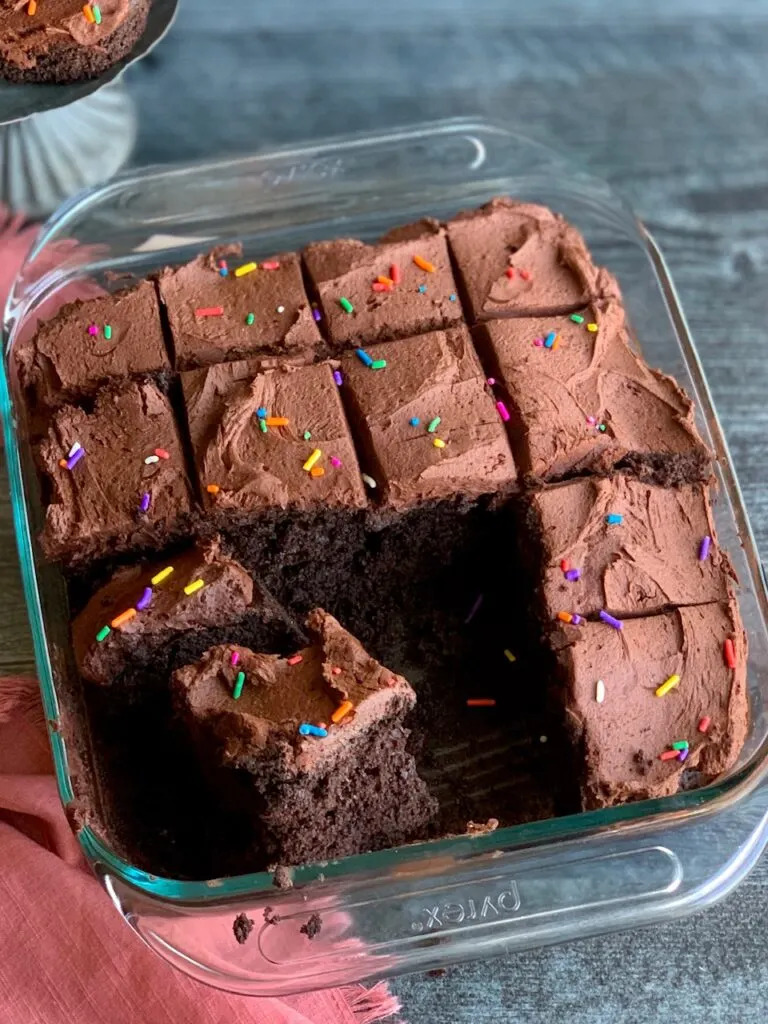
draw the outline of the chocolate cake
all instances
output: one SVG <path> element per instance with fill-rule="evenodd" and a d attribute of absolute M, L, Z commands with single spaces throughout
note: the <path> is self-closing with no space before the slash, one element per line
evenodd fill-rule
<path fill-rule="evenodd" d="M 574 611 L 584 616 L 596 616 L 602 608 L 616 616 L 656 613 L 672 606 L 694 605 L 727 600 L 734 575 L 727 555 L 718 546 L 708 491 L 700 484 L 671 489 L 645 484 L 625 475 L 606 479 L 587 477 L 534 492 L 527 499 L 529 537 L 537 542 L 542 613 L 553 621 L 561 610 Z"/>
<path fill-rule="evenodd" d="M 240 245 L 217 248 L 179 268 L 163 270 L 158 279 L 159 293 L 167 313 L 176 365 L 181 370 L 245 358 L 259 359 L 261 368 L 287 363 L 312 362 L 321 337 L 304 288 L 299 260 L 295 253 L 282 253 L 258 262 L 245 258 Z"/>
<path fill-rule="evenodd" d="M 601 621 L 559 626 L 560 669 L 566 690 L 565 709 L 580 755 L 583 802 L 586 809 L 672 794 L 679 788 L 682 774 L 695 769 L 707 781 L 734 765 L 748 730 L 748 697 L 746 687 L 746 637 L 735 604 L 731 601 L 678 609 L 664 614 L 627 620 L 620 631 Z"/>
<path fill-rule="evenodd" d="M 84 4 L 81 0 L 0 0 L 0 77 L 19 82 L 41 82 L 62 83 L 97 77 L 128 55 L 144 31 L 151 4 L 150 0 L 101 0 Z"/>
<path fill-rule="evenodd" d="M 301 863 L 309 859 L 330 859 L 359 851 L 397 845 L 422 833 L 436 812 L 436 804 L 417 774 L 415 763 L 407 747 L 408 732 L 403 721 L 417 699 L 407 680 L 381 666 L 328 614 L 317 608 L 306 620 L 311 644 L 286 659 L 227 645 L 211 648 L 200 661 L 175 672 L 172 683 L 183 715 L 187 718 L 206 758 L 215 757 L 225 766 L 247 772 L 255 792 L 252 813 L 260 817 L 267 847 L 282 863 Z"/>

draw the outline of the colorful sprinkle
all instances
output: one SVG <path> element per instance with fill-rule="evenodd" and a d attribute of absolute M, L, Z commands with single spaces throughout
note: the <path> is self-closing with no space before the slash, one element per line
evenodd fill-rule
<path fill-rule="evenodd" d="M 285 417 L 268 417 L 266 420 L 266 425 L 269 427 L 280 427 L 289 425 L 289 419 Z"/>
<path fill-rule="evenodd" d="M 368 474 L 364 473 L 360 475 L 364 483 L 371 489 L 376 489 L 377 485 L 376 481 Z"/>
<path fill-rule="evenodd" d="M 686 760 L 689 755 L 689 751 L 687 747 L 678 752 L 678 760 L 682 762 Z"/>
<path fill-rule="evenodd" d="M 262 418 L 259 418 L 258 421 L 261 432 L 266 433 L 268 432 L 268 429 L 266 420 Z"/>
<path fill-rule="evenodd" d="M 150 582 L 154 585 L 157 585 L 161 583 L 171 575 L 174 571 L 174 567 L 168 566 L 151 578 Z"/>
<path fill-rule="evenodd" d="M 263 406 L 259 406 L 256 411 L 256 415 L 260 418 L 266 418 L 268 414 L 268 409 Z"/>
<path fill-rule="evenodd" d="M 596 702 L 600 704 L 604 702 L 606 693 L 604 680 L 598 680 L 596 684 L 595 698 Z"/>
<path fill-rule="evenodd" d="M 299 734 L 303 736 L 312 736 L 320 738 L 325 738 L 328 734 L 327 729 L 318 727 L 307 723 L 301 723 L 298 729 Z"/>
<path fill-rule="evenodd" d="M 312 314 L 315 322 L 320 322 L 322 318 L 321 314 L 319 309 L 313 308 Z"/>
<path fill-rule="evenodd" d="M 82 445 L 78 442 L 75 442 L 70 449 L 68 453 L 67 458 L 71 458 L 77 451 L 81 449 Z"/>
<path fill-rule="evenodd" d="M 686 739 L 681 741 L 675 741 L 670 745 L 672 750 L 678 751 L 689 748 L 689 743 Z"/>
<path fill-rule="evenodd" d="M 335 676 L 337 676 L 341 674 L 342 670 L 341 668 L 337 666 L 333 666 L 331 670 L 332 674 Z"/>
<path fill-rule="evenodd" d="M 257 264 L 254 262 L 249 262 L 238 267 L 235 271 L 235 277 L 241 277 L 251 273 L 257 270 Z"/>
<path fill-rule="evenodd" d="M 479 610 L 482 604 L 483 600 L 483 595 L 481 592 L 478 596 L 464 621 L 465 625 L 469 624 Z"/>
<path fill-rule="evenodd" d="M 249 312 L 246 317 L 245 320 L 246 325 L 251 326 L 255 321 L 255 316 L 253 312 Z"/>
<path fill-rule="evenodd" d="M 158 458 L 165 460 L 170 459 L 170 454 L 167 450 L 160 448 L 156 448 L 153 453 L 158 456 Z"/>
<path fill-rule="evenodd" d="M 607 428 L 605 424 L 599 424 L 597 429 L 602 432 L 605 432 Z"/>
<path fill-rule="evenodd" d="M 415 255 L 413 258 L 413 263 L 418 267 L 426 272 L 431 273 L 435 273 L 435 266 L 421 256 Z"/>
<path fill-rule="evenodd" d="M 281 314 L 285 312 L 285 308 L 284 305 L 278 305 L 276 308 L 276 313 Z"/>
<path fill-rule="evenodd" d="M 520 269 L 519 272 L 521 277 L 527 282 L 531 277 L 531 272 L 526 269 Z"/>
<path fill-rule="evenodd" d="M 111 632 L 111 628 L 105 625 L 96 635 L 96 642 L 102 642 Z"/>
<path fill-rule="evenodd" d="M 82 447 L 78 447 L 70 457 L 65 461 L 65 466 L 68 470 L 72 470 L 77 463 L 86 455 L 85 451 Z"/>
<path fill-rule="evenodd" d="M 412 417 L 409 421 L 410 425 L 414 427 L 415 427 L 419 426 L 421 421 L 418 417 Z"/>
<path fill-rule="evenodd" d="M 427 433 L 434 433 L 437 429 L 441 422 L 441 417 L 437 416 L 431 420 L 427 427 Z"/>
<path fill-rule="evenodd" d="M 587 324 L 587 330 L 592 333 L 596 333 L 598 330 L 598 325 L 595 323 L 591 323 Z"/>
<path fill-rule="evenodd" d="M 659 755 L 659 760 L 665 761 L 679 758 L 678 757 L 678 751 L 671 749 L 663 752 Z"/>
<path fill-rule="evenodd" d="M 711 716 L 705 716 L 701 718 L 698 724 L 698 731 L 701 733 L 706 733 L 711 725 Z"/>
<path fill-rule="evenodd" d="M 560 560 L 560 568 L 563 573 L 566 573 L 571 568 L 570 563 L 565 559 Z"/>
<path fill-rule="evenodd" d="M 620 525 L 623 521 L 623 514 L 611 513 L 606 515 L 605 520 L 608 525 Z"/>
<path fill-rule="evenodd" d="M 555 351 L 559 348 L 560 342 L 560 337 L 561 336 L 557 335 L 551 347 L 551 351 Z"/>
<path fill-rule="evenodd" d="M 544 339 L 540 337 L 538 337 L 533 340 L 533 345 L 536 347 L 543 347 L 544 343 Z"/>
<path fill-rule="evenodd" d="M 731 638 L 727 638 L 724 642 L 724 656 L 726 664 L 729 669 L 735 669 L 737 665 L 735 649 L 733 641 Z"/>
<path fill-rule="evenodd" d="M 212 495 L 218 494 L 220 490 L 220 486 L 214 483 L 213 483 L 206 486 L 206 492 Z"/>
<path fill-rule="evenodd" d="M 104 338 L 107 340 L 111 340 L 112 336 L 112 329 L 111 325 L 107 324 L 103 327 Z"/>
<path fill-rule="evenodd" d="M 501 401 L 497 401 L 496 406 L 497 410 L 502 420 L 505 422 L 509 421 L 510 417 L 509 411 L 507 410 L 506 405 Z"/>
<path fill-rule="evenodd" d="M 325 475 L 325 469 L 320 466 L 314 466 L 310 471 L 311 477 L 316 478 L 321 477 Z"/>
<path fill-rule="evenodd" d="M 27 15 L 32 16 L 36 14 L 37 8 L 37 0 L 29 0 L 27 8 Z"/>
<path fill-rule="evenodd" d="M 303 465 L 303 470 L 309 473 L 322 456 L 322 451 L 319 449 L 315 449 L 307 459 Z"/>
<path fill-rule="evenodd" d="M 558 334 L 554 331 L 550 331 L 547 335 L 544 341 L 544 346 L 547 348 L 552 348 L 553 345 Z"/>
<path fill-rule="evenodd" d="M 222 277 L 229 277 L 229 268 L 225 265 L 220 266 L 218 273 Z"/>
<path fill-rule="evenodd" d="M 303 433 L 303 439 L 307 441 L 311 440 L 312 435 L 310 431 L 308 430 Z"/>
<path fill-rule="evenodd" d="M 446 447 L 446 442 L 441 439 L 437 437 L 433 439 L 433 446 L 437 448 L 442 449 Z"/>
<path fill-rule="evenodd" d="M 509 279 L 513 279 L 515 275 L 515 271 L 513 267 L 509 267 L 505 270 L 505 274 Z"/>
<path fill-rule="evenodd" d="M 496 382 L 496 379 L 492 377 L 488 377 L 486 381 L 486 384 L 491 387 L 495 386 Z"/>
<path fill-rule="evenodd" d="M 393 263 L 390 267 L 390 271 L 389 276 L 395 285 L 399 284 L 401 280 L 401 275 L 399 266 Z"/>
<path fill-rule="evenodd" d="M 473 699 L 469 699 L 465 702 L 468 707 L 492 707 L 496 706 L 496 700 L 489 698 L 477 698 Z"/>
<path fill-rule="evenodd" d="M 356 354 L 361 362 L 367 367 L 371 367 L 374 361 L 372 358 L 364 349 L 359 348 L 355 350 Z"/>
<path fill-rule="evenodd" d="M 342 386 L 343 382 L 343 378 L 341 373 L 338 369 L 333 372 L 333 379 L 337 386 Z"/>
<path fill-rule="evenodd" d="M 578 624 L 580 620 L 579 616 L 565 611 L 561 611 L 557 613 L 557 618 L 561 621 L 570 624 Z"/>
<path fill-rule="evenodd" d="M 418 290 L 419 293 L 424 294 L 428 291 L 426 285 L 421 284 L 423 285 L 419 285 Z"/>
<path fill-rule="evenodd" d="M 101 13 L 100 8 L 97 4 L 92 4 L 92 6 L 95 22 L 99 26 L 102 22 L 102 17 Z"/>
<path fill-rule="evenodd" d="M 592 416 L 589 416 L 585 418 L 588 425 L 593 426 L 596 424 L 596 418 Z"/>
<path fill-rule="evenodd" d="M 151 603 L 153 592 L 151 587 L 145 587 L 142 596 L 135 606 L 137 611 L 144 611 Z"/>
<path fill-rule="evenodd" d="M 516 656 L 508 649 L 504 649 L 504 655 L 511 664 L 517 661 Z"/>
<path fill-rule="evenodd" d="M 680 676 L 677 674 L 673 674 L 655 690 L 655 696 L 659 697 L 663 697 L 679 684 L 680 680 Z"/>
<path fill-rule="evenodd" d="M 202 579 L 197 579 L 187 584 L 184 588 L 184 595 L 190 596 L 198 591 L 203 588 L 205 584 Z"/>
<path fill-rule="evenodd" d="M 96 19 L 93 11 L 90 4 L 86 4 L 83 8 L 83 14 L 87 21 L 91 24 L 95 24 Z"/>
<path fill-rule="evenodd" d="M 331 465 L 335 468 L 340 468 L 342 465 L 342 461 L 338 457 L 332 456 L 330 459 Z"/>
<path fill-rule="evenodd" d="M 160 461 L 159 456 L 154 454 L 147 456 L 144 460 L 145 465 L 149 465 L 157 463 Z"/>
<path fill-rule="evenodd" d="M 297 654 L 286 659 L 287 664 L 291 666 L 297 665 L 303 661 L 303 657 L 301 654 Z"/>
<path fill-rule="evenodd" d="M 346 298 L 342 296 L 339 299 L 339 303 L 342 308 L 346 313 L 351 314 L 354 310 L 352 303 Z"/>
<path fill-rule="evenodd" d="M 238 651 L 234 651 L 231 653 L 230 662 L 231 666 L 235 666 L 239 663 L 240 655 Z"/>
<path fill-rule="evenodd" d="M 238 671 L 232 693 L 233 699 L 237 700 L 241 697 L 245 680 L 245 672 L 241 670 Z"/>
<path fill-rule="evenodd" d="M 203 307 L 195 309 L 195 317 L 214 317 L 223 315 L 224 311 L 223 307 L 219 306 L 214 307 Z"/>
<path fill-rule="evenodd" d="M 273 271 L 280 268 L 280 261 L 267 261 L 262 263 L 262 269 L 269 271 Z"/>
<path fill-rule="evenodd" d="M 455 293 L 451 293 L 449 296 L 449 301 L 453 302 L 457 302 L 457 297 Z"/>
<path fill-rule="evenodd" d="M 110 626 L 115 629 L 119 628 L 137 616 L 137 612 L 135 608 L 129 608 L 111 621 Z"/>
<path fill-rule="evenodd" d="M 146 513 L 149 509 L 151 501 L 151 496 L 149 492 L 145 492 L 142 497 L 140 504 L 140 509 L 142 513 Z"/>
<path fill-rule="evenodd" d="M 394 285 L 395 282 L 390 277 L 379 275 L 377 278 L 377 283 L 390 287 Z"/>
<path fill-rule="evenodd" d="M 352 702 L 353 701 L 345 700 L 338 706 L 331 716 L 331 721 L 336 724 L 343 720 L 353 709 L 354 706 Z"/>
<path fill-rule="evenodd" d="M 377 370 L 381 369 L 386 368 L 387 364 L 386 360 L 381 359 L 379 360 L 372 361 L 370 368 L 374 370 Z"/>
<path fill-rule="evenodd" d="M 571 314 L 570 319 L 575 323 L 580 324 L 584 323 L 584 317 L 578 314 Z"/>
<path fill-rule="evenodd" d="M 620 620 L 612 616 L 604 610 L 600 610 L 599 617 L 602 621 L 617 630 L 623 629 L 623 622 Z"/>
<path fill-rule="evenodd" d="M 373 291 L 379 293 L 388 292 L 392 291 L 392 286 L 386 285 L 379 282 L 374 282 L 371 287 Z"/>
<path fill-rule="evenodd" d="M 579 580 L 581 576 L 580 570 L 576 568 L 566 570 L 565 574 L 565 578 L 570 582 L 574 582 Z"/>
<path fill-rule="evenodd" d="M 698 557 L 700 561 L 704 561 L 708 558 L 711 543 L 711 539 L 709 536 L 705 536 L 701 541 L 699 549 Z"/>

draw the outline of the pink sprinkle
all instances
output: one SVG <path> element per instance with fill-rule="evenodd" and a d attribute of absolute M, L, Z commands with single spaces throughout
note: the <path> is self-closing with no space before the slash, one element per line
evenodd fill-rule
<path fill-rule="evenodd" d="M 137 611 L 142 611 L 149 607 L 152 599 L 152 587 L 145 587 L 142 596 L 135 606 Z"/>
<path fill-rule="evenodd" d="M 540 337 L 533 339 L 533 345 L 536 347 L 543 347 L 544 343 L 544 339 Z"/>
<path fill-rule="evenodd" d="M 587 424 L 591 426 L 595 425 L 596 421 L 596 418 L 592 416 L 588 416 L 586 419 Z"/>
<path fill-rule="evenodd" d="M 262 269 L 271 271 L 279 269 L 280 265 L 280 261 L 268 261 L 262 263 Z"/>
<path fill-rule="evenodd" d="M 93 323 L 88 326 L 88 333 L 93 336 L 98 336 L 99 330 L 96 324 Z"/>
<path fill-rule="evenodd" d="M 335 667 L 332 667 L 331 671 L 334 676 L 337 676 L 341 674 L 341 668 L 337 666 L 333 666 Z"/>
<path fill-rule="evenodd" d="M 503 421 L 506 422 L 510 419 L 510 415 L 504 403 L 500 401 L 496 403 L 496 407 Z"/>
<path fill-rule="evenodd" d="M 332 466 L 339 468 L 342 464 L 341 460 L 336 457 L 331 457 L 330 460 Z"/>
<path fill-rule="evenodd" d="M 303 655 L 297 654 L 287 659 L 287 665 L 292 666 L 297 665 L 303 661 Z"/>
<path fill-rule="evenodd" d="M 239 662 L 240 658 L 239 652 L 233 650 L 230 661 L 232 666 L 236 666 Z"/>
<path fill-rule="evenodd" d="M 140 508 L 143 513 L 146 513 L 150 507 L 151 497 L 149 493 L 145 493 L 141 500 Z"/>
<path fill-rule="evenodd" d="M 496 383 L 496 379 L 492 377 L 488 377 L 490 378 L 487 378 L 487 385 L 493 387 Z"/>

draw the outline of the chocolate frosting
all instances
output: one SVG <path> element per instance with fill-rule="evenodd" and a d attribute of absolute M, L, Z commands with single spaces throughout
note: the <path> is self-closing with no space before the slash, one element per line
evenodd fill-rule
<path fill-rule="evenodd" d="M 182 370 L 242 358 L 261 358 L 263 369 L 281 362 L 310 363 L 321 338 L 304 289 L 299 258 L 295 253 L 281 253 L 259 263 L 258 269 L 241 277 L 236 276 L 235 269 L 251 260 L 244 258 L 240 244 L 218 248 L 177 269 L 164 269 L 158 280 L 161 297 L 166 306 L 175 350 L 177 367 Z M 196 316 L 196 310 L 223 307 L 223 316 Z M 219 261 L 226 260 L 229 273 L 225 278 L 219 274 Z M 277 269 L 263 270 L 263 262 L 280 263 Z M 246 321 L 249 312 L 254 314 L 254 322 L 249 326 Z"/>
<path fill-rule="evenodd" d="M 176 701 L 199 734 L 214 740 L 224 764 L 249 768 L 269 760 L 282 776 L 299 776 L 316 768 L 327 768 L 328 762 L 344 753 L 350 742 L 381 721 L 402 715 L 415 704 L 416 695 L 406 680 L 381 666 L 331 615 L 317 608 L 308 615 L 307 626 L 312 644 L 297 653 L 299 662 L 224 644 L 208 650 L 198 662 L 175 672 L 172 684 Z M 327 738 L 302 737 L 297 730 L 302 723 L 316 725 L 322 722 L 329 729 Z M 330 720 L 342 701 L 351 701 L 354 709 L 336 725 Z M 239 671 L 246 673 L 242 696 L 236 701 L 231 693 Z M 240 655 L 236 665 L 231 665 L 233 651 Z"/>
<path fill-rule="evenodd" d="M 133 0 L 99 0 L 101 24 L 91 23 L 83 14 L 84 0 L 40 0 L 36 13 L 32 17 L 28 13 L 28 0 L 4 0 L 0 10 L 0 57 L 22 68 L 33 68 L 39 60 L 64 39 L 85 47 L 98 47 L 122 26 L 135 5 Z"/>
<path fill-rule="evenodd" d="M 66 304 L 50 321 L 41 325 L 35 335 L 16 350 L 22 385 L 31 389 L 37 401 L 50 406 L 59 406 L 94 393 L 99 385 L 110 379 L 169 370 L 170 364 L 164 343 L 155 288 L 151 282 L 143 281 L 136 286 L 108 296 Z M 104 338 L 104 325 L 111 326 L 111 339 Z M 88 333 L 92 324 L 98 328 L 98 335 Z"/>
<path fill-rule="evenodd" d="M 545 615 L 553 619 L 561 609 L 591 616 L 604 609 L 616 616 L 660 611 L 670 605 L 687 605 L 726 600 L 729 596 L 728 579 L 735 578 L 727 555 L 718 547 L 708 492 L 701 484 L 669 489 L 644 484 L 621 475 L 610 479 L 584 478 L 534 493 L 528 500 L 533 517 L 531 524 L 539 536 L 544 563 L 541 589 Z M 699 560 L 699 544 L 708 535 L 713 542 L 706 560 Z M 561 566 L 562 561 L 581 573 L 579 580 L 568 581 Z M 606 517 L 611 514 L 623 515 L 621 524 L 609 524 Z"/>
<path fill-rule="evenodd" d="M 375 246 L 353 239 L 344 239 L 310 245 L 303 254 L 315 288 L 320 297 L 329 340 L 339 349 L 413 335 L 449 326 L 462 319 L 462 310 L 451 268 L 444 230 L 433 221 L 422 221 L 392 233 Z M 392 264 L 399 266 L 402 281 L 390 291 L 376 292 L 371 287 L 379 276 L 389 277 Z M 425 271 L 414 263 L 414 257 L 419 257 L 434 266 L 434 272 Z M 355 307 L 352 313 L 345 312 L 339 301 L 343 297 Z"/>
<path fill-rule="evenodd" d="M 140 645 L 160 646 L 181 631 L 226 625 L 235 622 L 255 604 L 264 605 L 273 600 L 255 586 L 248 572 L 237 562 L 222 553 L 218 537 L 151 565 L 136 565 L 121 569 L 95 593 L 72 624 L 73 643 L 77 665 L 83 678 L 101 684 L 111 683 L 123 667 L 130 652 Z M 151 591 L 151 603 L 119 628 L 113 628 L 104 641 L 98 642 L 96 637 L 100 630 L 123 612 L 137 606 L 148 587 Z M 184 593 L 185 586 L 198 579 L 204 580 L 204 587 L 189 595 Z M 173 567 L 173 574 L 153 585 L 152 579 L 169 565 Z"/>
<path fill-rule="evenodd" d="M 746 690 L 746 638 L 735 601 L 679 609 L 662 615 L 626 620 L 620 632 L 602 623 L 587 622 L 578 628 L 561 627 L 561 665 L 568 685 L 567 708 L 569 725 L 583 743 L 585 765 L 582 789 L 585 809 L 672 794 L 678 789 L 682 772 L 694 768 L 710 778 L 733 766 L 748 731 L 748 698 Z M 688 760 L 660 760 L 659 755 L 677 741 L 689 741 Z M 724 640 L 733 640 L 737 667 L 729 669 L 724 658 Z M 675 673 L 681 681 L 663 697 L 655 697 L 655 690 Z M 601 704 L 595 700 L 597 680 L 604 680 L 605 698 Z M 707 732 L 701 733 L 697 727 L 704 716 L 712 720 Z"/>
<path fill-rule="evenodd" d="M 366 500 L 354 449 L 331 368 L 324 363 L 290 370 L 257 373 L 253 363 L 243 361 L 223 364 L 181 375 L 188 419 L 202 491 L 208 508 L 239 511 L 277 507 L 305 508 L 317 505 L 364 507 Z M 287 418 L 289 424 L 262 431 L 256 413 L 262 406 L 270 417 Z M 324 470 L 324 476 L 313 476 L 302 467 L 316 448 L 323 453 L 316 465 Z M 210 484 L 220 487 L 216 495 L 206 491 Z M 333 465 L 331 458 L 340 460 L 340 466 Z M 305 431 L 311 434 L 310 440 L 304 440 Z"/>
<path fill-rule="evenodd" d="M 93 412 L 67 405 L 54 415 L 46 439 L 38 446 L 37 455 L 48 497 L 42 541 L 47 558 L 73 560 L 105 554 L 111 547 L 143 546 L 165 536 L 192 507 L 181 445 L 168 399 L 153 384 L 134 382 L 99 392 Z M 71 470 L 59 465 L 77 441 L 87 453 Z M 148 465 L 143 461 L 158 449 L 166 451 L 170 457 Z M 144 514 L 139 509 L 144 493 L 150 495 L 150 506 Z"/>
<path fill-rule="evenodd" d="M 692 402 L 673 379 L 649 368 L 631 347 L 621 302 L 609 298 L 580 309 L 585 322 L 576 324 L 568 316 L 497 320 L 478 328 L 477 343 L 487 350 L 490 363 L 509 400 L 516 457 L 522 471 L 550 481 L 575 472 L 608 472 L 629 453 L 699 454 L 705 462 L 707 452 L 695 429 Z M 554 331 L 560 338 L 557 349 L 534 345 L 535 339 L 544 339 Z M 599 329 L 593 333 L 586 327 L 593 322 Z"/>
<path fill-rule="evenodd" d="M 574 227 L 546 207 L 516 202 L 506 197 L 498 197 L 478 209 L 460 214 L 448 224 L 448 237 L 475 320 L 504 316 L 554 315 L 573 311 L 586 304 L 592 297 L 606 295 L 619 296 L 618 284 L 609 273 L 593 264 L 583 238 Z"/>

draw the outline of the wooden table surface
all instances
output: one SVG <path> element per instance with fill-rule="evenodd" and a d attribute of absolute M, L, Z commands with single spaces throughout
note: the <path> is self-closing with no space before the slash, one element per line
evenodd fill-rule
<path fill-rule="evenodd" d="M 140 163 L 207 157 L 341 132 L 462 114 L 484 114 L 514 122 L 530 133 L 561 146 L 624 192 L 652 229 L 666 253 L 706 369 L 763 556 L 768 552 L 768 490 L 765 486 L 768 375 L 768 4 L 763 0 L 607 0 L 512 2 L 508 0 L 394 0 L 376 5 L 329 0 L 323 3 L 184 0 L 175 28 L 155 52 L 129 72 L 129 85 L 139 104 L 141 123 L 136 159 Z M 406 977 L 394 982 L 410 1024 L 568 1021 L 572 1024 L 701 1020 L 709 1024 L 763 1022 L 768 1015 L 768 862 L 766 856 L 745 883 L 719 906 L 683 922 L 459 967 L 438 978 Z M 21 596 L 9 506 L 0 502 L 0 573 L 4 609 L 0 634 L 0 671 L 32 670 L 29 631 Z"/>

